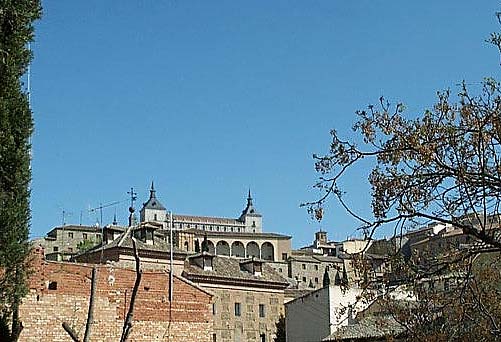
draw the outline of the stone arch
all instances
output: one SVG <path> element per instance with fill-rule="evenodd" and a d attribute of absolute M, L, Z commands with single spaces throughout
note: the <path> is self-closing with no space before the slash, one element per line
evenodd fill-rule
<path fill-rule="evenodd" d="M 261 258 L 265 260 L 272 261 L 274 261 L 274 245 L 269 242 L 264 242 L 261 247 Z"/>
<path fill-rule="evenodd" d="M 247 242 L 246 252 L 246 256 L 250 258 L 251 257 L 261 258 L 260 257 L 260 250 L 259 246 L 256 242 L 252 241 L 248 243 Z"/>
<path fill-rule="evenodd" d="M 212 241 L 208 240 L 207 242 L 208 252 L 211 254 L 215 254 L 215 247 Z M 202 250 L 205 250 L 205 241 L 202 241 Z"/>
<path fill-rule="evenodd" d="M 230 256 L 230 248 L 229 244 L 225 241 L 223 240 L 219 240 L 221 241 L 217 242 L 216 249 L 216 255 L 219 255 Z"/>
<path fill-rule="evenodd" d="M 235 257 L 240 257 L 244 258 L 245 256 L 245 247 L 243 243 L 239 241 L 236 241 L 232 243 L 231 248 L 231 255 Z"/>

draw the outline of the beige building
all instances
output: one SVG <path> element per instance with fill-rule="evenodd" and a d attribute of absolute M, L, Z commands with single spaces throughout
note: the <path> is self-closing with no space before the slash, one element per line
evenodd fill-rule
<path fill-rule="evenodd" d="M 84 247 L 88 247 L 100 243 L 102 239 L 103 228 L 94 226 L 70 225 L 65 225 L 56 227 L 49 231 L 45 237 L 33 239 L 31 243 L 35 246 L 40 246 L 44 248 L 46 254 L 45 255 L 48 260 L 54 260 L 59 261 L 64 260 L 68 260 L 79 252 Z M 123 232 L 126 229 L 122 227 L 116 227 Z"/>
<path fill-rule="evenodd" d="M 156 196 L 156 191 L 152 182 L 150 190 L 150 198 L 144 203 L 140 213 L 140 222 L 161 222 L 166 230 L 171 223 L 174 230 L 197 229 L 208 231 L 235 233 L 262 233 L 262 215 L 258 213 L 253 204 L 253 200 L 249 189 L 246 206 L 238 218 L 231 218 L 211 217 L 188 215 L 172 214 L 172 223 L 167 210 Z"/>
<path fill-rule="evenodd" d="M 167 210 L 156 196 L 156 192 L 152 182 L 149 200 L 144 203 L 140 211 L 140 222 L 150 222 L 161 227 L 160 232 L 167 235 L 171 224 L 174 232 L 174 243 L 178 248 L 190 253 L 199 253 L 202 249 L 202 243 L 207 235 L 208 251 L 214 255 L 227 256 L 238 258 L 249 258 L 253 257 L 271 262 L 285 261 L 290 256 L 291 248 L 291 237 L 280 234 L 262 232 L 262 215 L 257 212 L 249 190 L 246 206 L 238 218 L 211 217 L 172 214 L 172 223 Z"/>
<path fill-rule="evenodd" d="M 214 329 L 212 341 L 270 342 L 274 340 L 277 322 L 280 315 L 284 313 L 284 290 L 289 284 L 268 265 L 262 261 L 254 258 L 248 259 L 239 259 L 219 256 L 215 256 L 207 252 L 202 253 L 189 257 L 182 275 L 190 281 L 214 294 L 213 312 L 214 318 Z"/>

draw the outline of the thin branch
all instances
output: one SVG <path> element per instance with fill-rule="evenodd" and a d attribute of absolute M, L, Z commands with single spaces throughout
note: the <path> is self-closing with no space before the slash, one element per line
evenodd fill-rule
<path fill-rule="evenodd" d="M 131 237 L 133 246 L 133 250 L 135 259 L 136 271 L 136 277 L 135 282 L 130 300 L 128 313 L 124 322 L 123 330 L 120 342 L 127 342 L 132 327 L 133 313 L 134 309 L 135 301 L 140 284 L 142 275 L 140 268 L 140 261 L 136 245 L 136 241 L 134 237 Z"/>

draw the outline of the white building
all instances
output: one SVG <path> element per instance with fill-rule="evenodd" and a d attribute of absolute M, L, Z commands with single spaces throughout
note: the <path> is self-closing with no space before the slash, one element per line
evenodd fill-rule
<path fill-rule="evenodd" d="M 320 342 L 324 338 L 330 335 L 340 327 L 348 325 L 352 321 L 355 316 L 356 312 L 363 310 L 367 306 L 359 298 L 363 290 L 357 288 L 353 288 L 343 289 L 339 286 L 334 285 L 330 285 L 309 293 L 293 300 L 285 304 L 286 318 L 286 336 L 288 342 L 304 342 L 311 341 Z"/>

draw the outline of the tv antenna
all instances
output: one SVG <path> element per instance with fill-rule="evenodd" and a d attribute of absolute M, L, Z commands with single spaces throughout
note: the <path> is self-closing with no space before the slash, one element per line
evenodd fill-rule
<path fill-rule="evenodd" d="M 114 201 L 116 202 L 108 203 L 103 205 L 102 203 L 97 207 L 89 209 L 89 213 L 95 212 L 99 211 L 100 215 L 100 225 L 102 228 L 103 224 L 103 209 L 109 207 L 114 206 L 120 203 L 120 201 Z"/>

